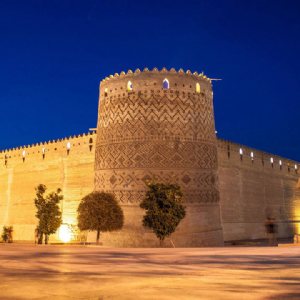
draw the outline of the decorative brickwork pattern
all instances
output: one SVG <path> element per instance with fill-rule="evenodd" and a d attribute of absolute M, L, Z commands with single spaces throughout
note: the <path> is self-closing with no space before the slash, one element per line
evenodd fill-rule
<path fill-rule="evenodd" d="M 99 117 L 98 133 L 100 133 L 98 140 L 98 144 L 116 142 L 122 142 L 125 140 L 143 140 L 146 138 L 152 140 L 159 138 L 167 139 L 178 138 L 183 140 L 202 141 L 215 141 L 214 120 L 211 99 L 203 94 L 166 91 L 157 92 L 144 90 L 137 93 L 125 93 L 124 96 L 117 95 L 106 98 L 101 102 Z"/>
<path fill-rule="evenodd" d="M 108 93 L 117 89 L 121 85 L 116 78 L 102 86 L 100 92 L 104 88 L 109 92 L 100 99 L 97 135 L 95 170 L 95 188 L 108 191 L 114 192 L 122 203 L 136 203 L 140 201 L 146 187 L 145 180 L 152 180 L 166 182 L 176 182 L 183 188 L 186 202 L 193 203 L 212 203 L 218 201 L 217 177 L 217 152 L 211 92 L 203 88 L 201 93 L 183 91 L 174 87 L 168 91 L 161 88 L 149 89 L 141 88 L 148 79 L 145 74 L 141 77 L 137 76 L 131 80 L 133 90 L 122 93 Z M 175 81 L 181 83 L 182 75 Z M 133 89 L 139 85 L 139 91 Z M 193 81 L 189 86 L 195 86 Z"/>

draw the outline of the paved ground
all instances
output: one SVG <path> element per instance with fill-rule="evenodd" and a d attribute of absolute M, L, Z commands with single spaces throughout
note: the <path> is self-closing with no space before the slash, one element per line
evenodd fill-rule
<path fill-rule="evenodd" d="M 300 299 L 300 247 L 258 247 L 183 249 L 112 249 L 89 246 L 45 246 L 0 244 L 0 299 L 95 299 L 99 300 L 114 299 L 248 299 Z"/>

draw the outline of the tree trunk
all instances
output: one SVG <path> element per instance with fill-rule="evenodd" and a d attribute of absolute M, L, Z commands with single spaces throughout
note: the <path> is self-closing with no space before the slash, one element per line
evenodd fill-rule
<path fill-rule="evenodd" d="M 39 233 L 38 240 L 38 244 L 42 244 L 43 242 L 43 233 Z"/>
<path fill-rule="evenodd" d="M 98 228 L 97 233 L 96 244 L 99 244 L 100 235 L 100 231 Z"/>
<path fill-rule="evenodd" d="M 48 244 L 49 235 L 47 234 L 45 234 L 45 244 Z"/>
<path fill-rule="evenodd" d="M 163 247 L 163 244 L 164 240 L 162 239 L 160 239 L 159 242 L 160 247 Z"/>

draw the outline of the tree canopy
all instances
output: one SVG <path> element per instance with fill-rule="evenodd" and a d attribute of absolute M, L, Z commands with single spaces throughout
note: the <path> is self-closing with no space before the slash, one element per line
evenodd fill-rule
<path fill-rule="evenodd" d="M 60 226 L 62 221 L 62 215 L 60 209 L 59 204 L 63 197 L 61 194 L 62 190 L 58 188 L 56 192 L 52 192 L 47 195 L 45 195 L 47 189 L 45 185 L 41 184 L 36 187 L 36 197 L 34 200 L 35 205 L 37 209 L 36 216 L 39 221 L 38 225 L 39 239 L 39 243 L 42 243 L 44 233 L 45 237 L 45 242 L 47 245 L 48 241 L 49 235 L 55 233 Z"/>
<path fill-rule="evenodd" d="M 176 229 L 180 222 L 185 216 L 185 208 L 182 204 L 182 194 L 181 190 L 179 186 L 174 184 L 152 183 L 148 184 L 149 189 L 146 193 L 145 197 L 139 206 L 147 211 L 143 218 L 143 225 L 148 228 L 152 229 L 152 230 L 160 241 L 161 244 L 165 238 L 173 233 Z"/>
<path fill-rule="evenodd" d="M 80 203 L 78 209 L 78 226 L 80 230 L 84 230 L 97 231 L 97 243 L 99 243 L 100 232 L 103 232 L 119 230 L 123 227 L 124 219 L 123 211 L 120 206 L 116 200 L 114 195 L 109 193 L 101 192 L 92 192 L 83 198 Z"/>

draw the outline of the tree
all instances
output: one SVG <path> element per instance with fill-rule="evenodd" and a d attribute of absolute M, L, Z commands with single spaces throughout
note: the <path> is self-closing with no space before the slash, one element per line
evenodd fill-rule
<path fill-rule="evenodd" d="M 174 184 L 152 183 L 147 184 L 149 189 L 146 193 L 145 197 L 139 206 L 147 211 L 143 218 L 143 225 L 148 228 L 152 229 L 152 230 L 160 241 L 160 245 L 162 245 L 165 238 L 173 233 L 176 229 L 180 222 L 185 216 L 185 208 L 182 204 L 182 194 L 181 190 L 179 186 Z"/>
<path fill-rule="evenodd" d="M 1 236 L 3 241 L 6 243 L 12 243 L 13 241 L 12 235 L 13 233 L 13 226 L 3 226 L 3 231 Z"/>
<path fill-rule="evenodd" d="M 80 230 L 93 230 L 97 231 L 96 243 L 99 244 L 100 232 L 114 231 L 123 228 L 124 218 L 123 212 L 120 206 L 116 200 L 113 194 L 102 192 L 92 192 L 83 198 L 80 203 L 78 209 L 78 226 Z"/>
<path fill-rule="evenodd" d="M 38 243 L 42 245 L 43 239 L 43 235 L 45 235 L 45 244 L 48 244 L 49 235 L 55 233 L 60 226 L 62 222 L 62 215 L 60 209 L 59 204 L 63 197 L 61 194 L 61 189 L 57 189 L 57 192 L 52 192 L 47 195 L 45 195 L 47 189 L 45 185 L 41 184 L 36 187 L 36 197 L 34 200 L 35 205 L 37 209 L 36 217 L 38 218 L 39 222 L 37 228 L 39 234 Z"/>

